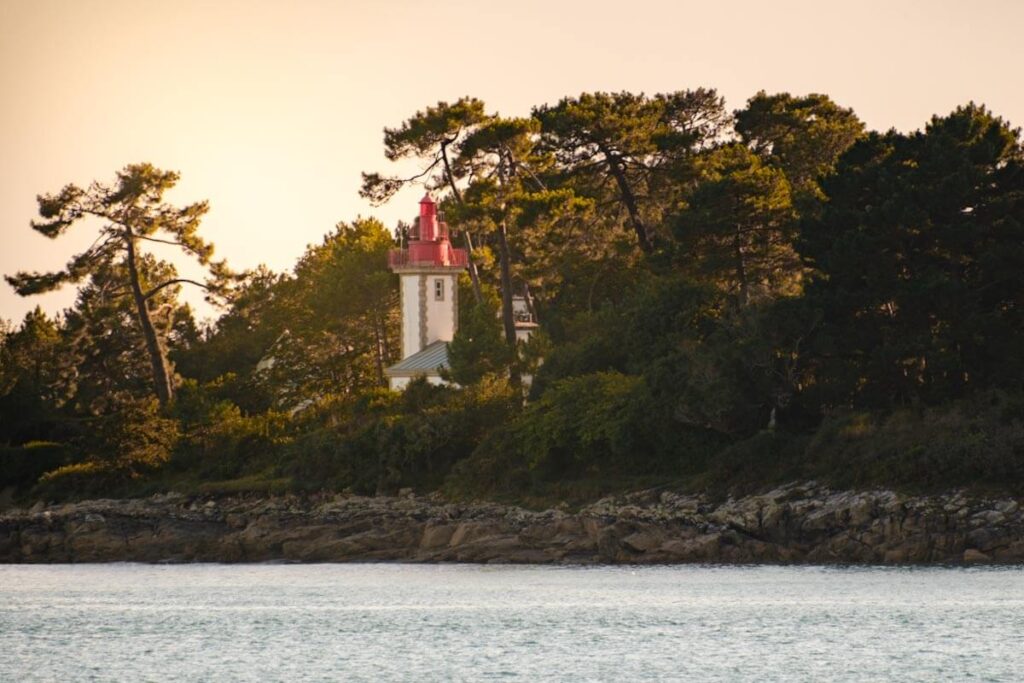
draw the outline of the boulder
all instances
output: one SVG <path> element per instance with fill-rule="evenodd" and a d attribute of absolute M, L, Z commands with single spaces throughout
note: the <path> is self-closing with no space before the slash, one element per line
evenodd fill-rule
<path fill-rule="evenodd" d="M 977 563 L 986 563 L 991 562 L 992 557 L 974 548 L 968 548 L 963 553 L 962 559 L 966 563 L 972 564 Z"/>

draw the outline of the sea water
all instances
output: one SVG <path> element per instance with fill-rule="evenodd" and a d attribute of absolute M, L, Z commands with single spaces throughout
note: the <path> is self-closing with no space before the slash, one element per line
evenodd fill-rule
<path fill-rule="evenodd" d="M 1024 570 L 1016 568 L 850 568 L 682 566 L 674 567 L 584 567 L 363 564 L 335 565 L 108 565 L 0 566 L 0 681 L 644 681 L 1018 681 L 1024 678 Z"/>

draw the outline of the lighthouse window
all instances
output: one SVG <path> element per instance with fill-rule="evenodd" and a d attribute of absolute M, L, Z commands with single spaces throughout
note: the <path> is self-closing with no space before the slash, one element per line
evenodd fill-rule
<path fill-rule="evenodd" d="M 436 279 L 434 283 L 435 293 L 435 301 L 444 301 L 444 280 L 440 279 Z"/>

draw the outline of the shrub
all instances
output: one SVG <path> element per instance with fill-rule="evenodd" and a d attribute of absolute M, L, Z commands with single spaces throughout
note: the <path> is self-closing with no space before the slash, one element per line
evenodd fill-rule
<path fill-rule="evenodd" d="M 455 496 L 537 494 L 559 490 L 584 490 L 583 482 L 596 483 L 588 489 L 616 488 L 615 482 L 674 479 L 701 469 L 711 454 L 721 447 L 724 438 L 712 432 L 675 423 L 662 405 L 653 400 L 644 378 L 615 372 L 598 372 L 557 381 L 515 420 L 491 433 L 475 450 L 471 458 L 456 465 L 444 489 Z"/>
<path fill-rule="evenodd" d="M 427 491 L 439 487 L 455 463 L 467 457 L 491 430 L 507 421 L 518 405 L 506 381 L 486 376 L 473 386 L 460 389 L 434 386 L 422 380 L 411 383 L 403 393 L 375 392 L 353 401 L 339 401 L 314 409 L 317 421 L 324 425 L 302 434 L 282 454 L 280 472 L 306 487 L 325 488 L 350 488 L 361 493 L 393 492 L 405 486 Z"/>
<path fill-rule="evenodd" d="M 32 492 L 34 496 L 50 500 L 61 500 L 116 496 L 130 477 L 130 472 L 111 463 L 93 460 L 67 465 L 42 475 Z"/>
<path fill-rule="evenodd" d="M 806 455 L 808 474 L 826 479 L 838 487 L 855 487 L 878 485 L 917 490 L 938 490 L 964 486 L 992 487 L 1019 491 L 1024 489 L 1024 424 L 1017 409 L 1019 399 L 999 393 L 991 393 L 934 408 L 898 410 L 888 415 L 855 412 L 834 416 L 823 423 L 809 444 Z"/>
<path fill-rule="evenodd" d="M 30 442 L 18 447 L 0 447 L 0 490 L 12 487 L 18 492 L 23 492 L 35 485 L 41 476 L 62 466 L 70 464 L 75 455 L 66 445 L 49 442 Z"/>
<path fill-rule="evenodd" d="M 189 429 L 174 453 L 173 465 L 176 470 L 185 471 L 201 479 L 208 480 L 232 479 L 246 473 L 256 472 L 276 463 L 282 448 L 291 440 L 292 422 L 288 415 L 273 411 L 250 416 L 243 415 L 237 406 L 224 400 L 208 405 L 204 415 L 194 417 Z"/>
<path fill-rule="evenodd" d="M 161 467 L 169 460 L 180 436 L 179 421 L 164 416 L 156 399 L 128 402 L 117 412 L 99 419 L 83 445 L 87 460 L 105 463 L 113 469 L 126 471 L 130 477 L 141 476 Z"/>
<path fill-rule="evenodd" d="M 716 492 L 728 491 L 736 495 L 740 495 L 794 480 L 806 478 L 804 455 L 808 437 L 766 430 L 725 447 L 711 459 L 708 469 L 694 482 Z"/>

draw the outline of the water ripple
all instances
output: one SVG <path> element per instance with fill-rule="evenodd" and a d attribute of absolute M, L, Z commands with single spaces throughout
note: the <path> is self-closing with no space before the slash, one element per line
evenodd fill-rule
<path fill-rule="evenodd" d="M 0 681 L 478 681 L 617 681 L 648 680 L 739 681 L 1018 680 L 1024 664 L 1020 638 L 1024 630 L 1024 570 L 1015 568 L 611 567 L 598 568 L 386 565 L 203 565 L 163 566 L 116 564 L 112 565 L 0 566 Z"/>

